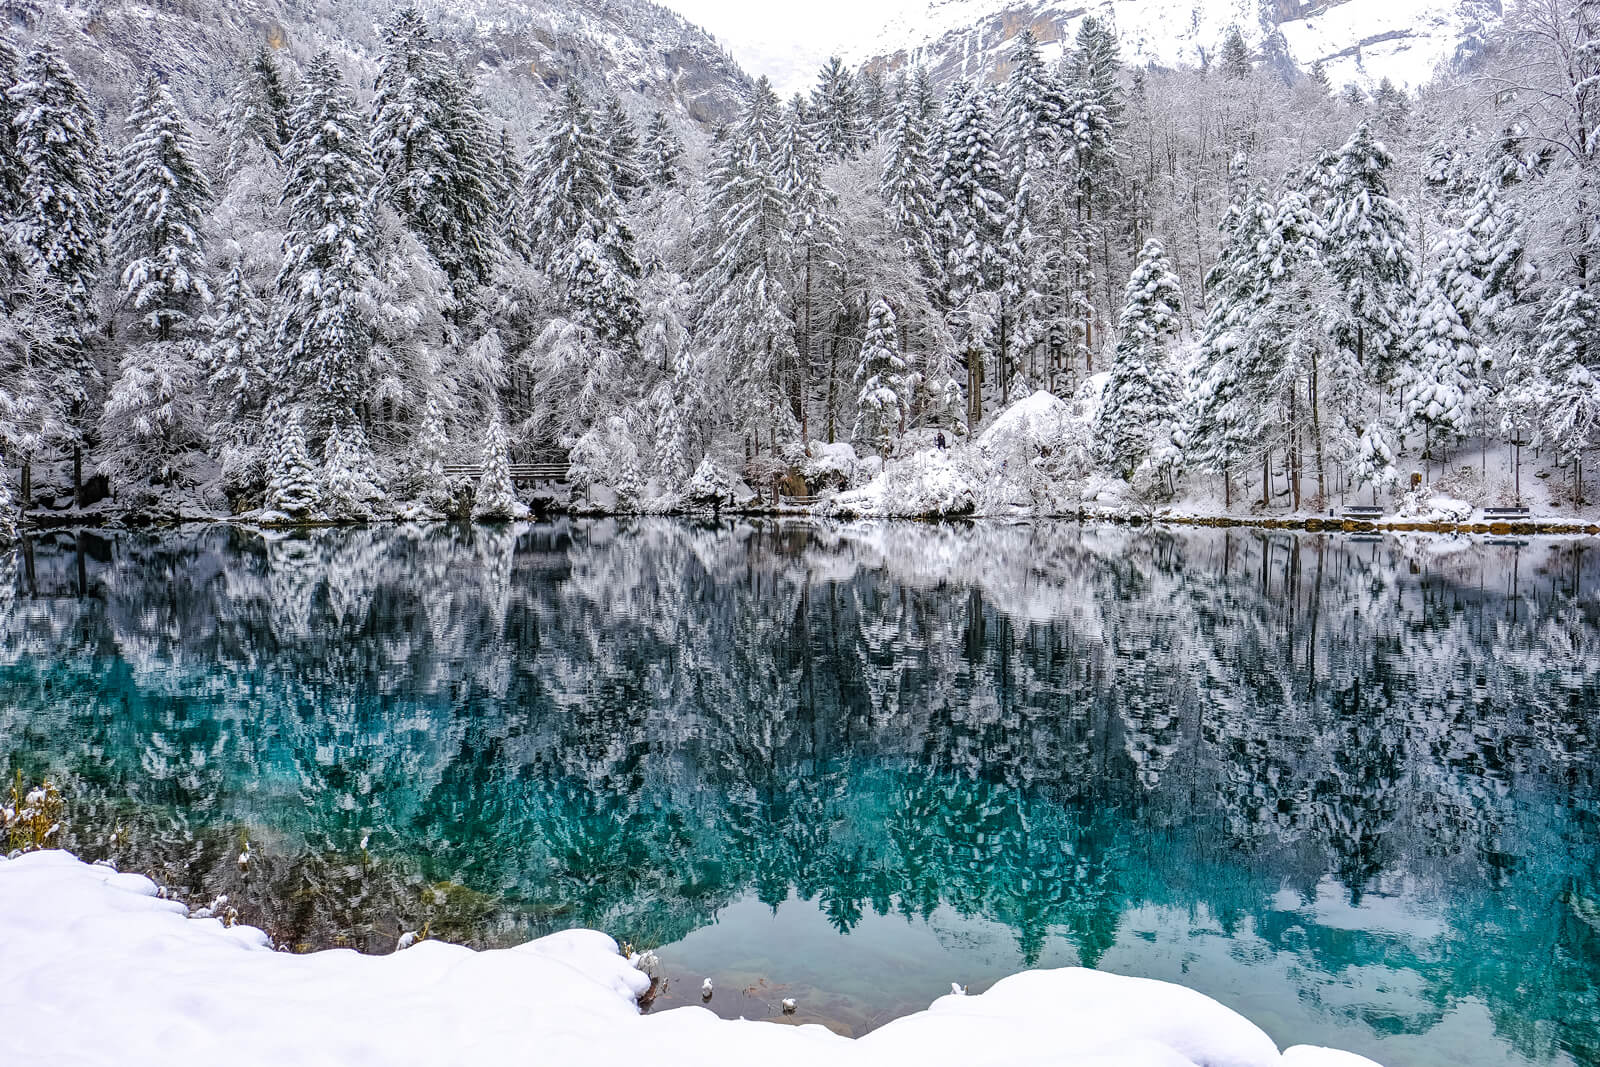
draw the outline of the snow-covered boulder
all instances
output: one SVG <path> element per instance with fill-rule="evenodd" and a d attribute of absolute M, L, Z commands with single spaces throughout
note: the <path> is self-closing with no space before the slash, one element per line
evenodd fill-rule
<path fill-rule="evenodd" d="M 970 477 L 951 451 L 934 449 L 918 452 L 904 459 L 889 462 L 880 473 L 860 489 L 840 494 L 826 503 L 825 513 L 839 517 L 897 517 L 920 518 L 956 517 L 970 515 L 977 511 L 977 495 Z"/>
<path fill-rule="evenodd" d="M 1049 448 L 1059 443 L 1073 417 L 1070 406 L 1048 391 L 1040 390 L 1004 409 L 978 437 L 974 446 L 987 458 L 1003 459 L 1025 453 L 1030 456 L 1041 449 Z"/>
<path fill-rule="evenodd" d="M 800 465 L 800 471 L 808 487 L 813 493 L 846 488 L 852 484 L 857 472 L 858 460 L 855 450 L 850 444 L 844 442 L 828 443 L 813 440 L 810 444 L 810 454 Z"/>
<path fill-rule="evenodd" d="M 1405 494 L 1401 499 L 1396 512 L 1398 517 L 1408 520 L 1435 523 L 1461 523 L 1469 520 L 1475 510 L 1472 504 L 1450 496 L 1432 491 L 1426 487 L 1421 487 Z"/>

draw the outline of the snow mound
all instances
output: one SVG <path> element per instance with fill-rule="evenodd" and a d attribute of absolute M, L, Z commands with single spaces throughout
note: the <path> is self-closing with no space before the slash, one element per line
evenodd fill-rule
<path fill-rule="evenodd" d="M 650 984 L 605 935 L 581 929 L 552 935 L 506 950 L 480 952 L 427 940 L 383 958 L 337 949 L 301 955 L 272 951 L 261 931 L 191 917 L 183 905 L 159 898 L 149 879 L 83 863 L 62 852 L 40 852 L 0 862 L 0 953 L 7 980 L 0 983 L 0 1017 L 6 1020 L 6 1046 L 19 1062 L 149 1064 L 225 1062 L 232 1067 L 265 1067 L 284 1063 L 409 1065 L 538 1063 L 633 1067 L 643 1058 L 660 1067 L 815 1067 L 943 1067 L 978 1063 L 1179 1067 L 1374 1067 L 1369 1060 L 1325 1049 L 1300 1047 L 1280 1056 L 1270 1037 L 1241 1016 L 1191 989 L 1075 968 L 1014 974 L 979 996 L 944 996 L 930 1007 L 853 1041 L 821 1028 L 721 1020 L 703 1007 L 687 1007 L 641 1017 L 635 1000 Z"/>
<path fill-rule="evenodd" d="M 862 488 L 836 496 L 826 503 L 825 513 L 839 517 L 886 517 L 931 518 L 971 515 L 976 511 L 977 497 L 971 480 L 954 453 L 947 450 L 934 449 L 917 452 L 905 459 L 892 462 Z"/>
<path fill-rule="evenodd" d="M 1040 390 L 1006 408 L 977 439 L 975 447 L 986 456 L 1005 456 L 1052 445 L 1061 439 L 1072 416 L 1070 406 L 1048 391 Z"/>

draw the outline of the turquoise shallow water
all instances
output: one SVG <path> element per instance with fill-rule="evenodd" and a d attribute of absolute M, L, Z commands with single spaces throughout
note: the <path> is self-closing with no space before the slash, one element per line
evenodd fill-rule
<path fill-rule="evenodd" d="M 492 946 L 577 924 L 659 951 L 669 980 L 655 1007 L 698 1001 L 701 977 L 715 979 L 714 1011 L 768 1017 L 786 995 L 801 1002 L 796 1018 L 859 1034 L 962 984 L 976 991 L 1022 966 L 1086 965 L 1188 983 L 1244 1012 L 1281 1042 L 1334 1044 L 1402 1064 L 1600 1064 L 1600 542 L 1351 541 L 1334 536 L 1242 531 L 1148 532 L 1076 526 L 720 526 L 651 522 L 323 531 L 277 538 L 234 530 L 36 536 L 14 558 L 14 595 L 0 599 L 0 765 L 62 780 L 71 804 L 67 845 L 156 875 L 195 900 L 221 894 L 287 947 L 345 944 L 383 952 L 405 928 Z"/>

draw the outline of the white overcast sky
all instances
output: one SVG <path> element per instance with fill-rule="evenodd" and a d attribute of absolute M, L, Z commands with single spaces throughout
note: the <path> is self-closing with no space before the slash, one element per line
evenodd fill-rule
<path fill-rule="evenodd" d="M 851 41 L 874 33 L 895 13 L 913 5 L 914 0 L 802 0 L 788 3 L 777 0 L 657 0 L 711 32 L 752 75 L 768 75 L 782 95 L 810 87 L 817 67 L 833 52 L 843 50 Z"/>

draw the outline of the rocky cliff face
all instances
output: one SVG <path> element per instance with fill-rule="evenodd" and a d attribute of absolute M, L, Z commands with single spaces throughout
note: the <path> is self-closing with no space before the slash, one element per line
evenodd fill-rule
<path fill-rule="evenodd" d="M 1115 24 L 1129 65 L 1200 66 L 1214 59 L 1229 28 L 1236 25 L 1265 62 L 1288 73 L 1322 62 L 1335 85 L 1352 82 L 1369 88 L 1385 77 L 1410 88 L 1426 82 L 1441 64 L 1460 64 L 1470 60 L 1483 36 L 1501 18 L 1501 0 L 1187 0 L 1101 0 L 1097 3 L 1050 0 L 929 0 L 925 7 L 900 15 L 852 52 L 851 59 L 890 70 L 913 64 L 926 65 L 941 82 L 955 77 L 992 78 L 1003 76 L 1012 41 L 1026 27 L 1047 45 L 1047 54 L 1057 54 L 1090 13 Z"/>
<path fill-rule="evenodd" d="M 709 34 L 674 13 L 645 0 L 420 0 L 419 6 L 451 48 L 477 65 L 483 88 L 502 115 L 522 126 L 541 112 L 552 91 L 569 79 L 623 93 L 640 113 L 657 107 L 706 125 L 727 121 L 736 111 L 747 77 Z M 342 59 L 350 75 L 370 85 L 379 49 L 379 28 L 398 5 L 379 0 L 102 0 L 89 4 L 44 0 L 0 0 L 0 20 L 22 45 L 43 32 L 56 40 L 83 81 L 103 99 L 112 117 L 124 113 L 131 94 L 149 71 L 163 74 L 197 115 L 214 115 L 242 58 L 264 43 L 301 63 L 326 46 Z"/>

